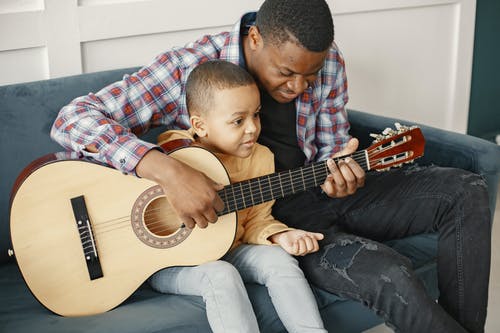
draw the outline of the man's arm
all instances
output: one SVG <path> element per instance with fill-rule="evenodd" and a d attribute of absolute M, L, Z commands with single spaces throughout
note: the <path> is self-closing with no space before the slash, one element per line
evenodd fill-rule
<path fill-rule="evenodd" d="M 364 170 L 351 158 L 347 158 L 336 163 L 330 158 L 353 154 L 358 148 L 359 141 L 348 134 L 349 126 L 345 105 L 348 101 L 347 84 L 347 80 L 345 70 L 345 64 L 341 54 L 335 46 L 329 54 L 325 63 L 322 75 L 322 81 L 331 83 L 330 89 L 327 89 L 323 104 L 317 120 L 318 124 L 317 126 L 316 141 L 319 149 L 317 159 L 320 160 L 328 159 L 328 165 L 330 173 L 321 187 L 328 196 L 338 198 L 347 196 L 355 193 L 358 188 L 364 186 L 365 176 Z"/>
<path fill-rule="evenodd" d="M 136 135 L 144 132 L 152 126 L 162 124 L 175 129 L 187 125 L 182 123 L 183 115 L 179 103 L 181 96 L 181 82 L 185 73 L 173 61 L 169 61 L 170 52 L 161 55 L 150 65 L 133 74 L 125 76 L 123 80 L 108 86 L 96 93 L 77 98 L 61 110 L 53 126 L 51 133 L 52 138 L 66 148 L 80 153 L 112 166 L 125 173 L 138 175 L 156 182 L 162 187 L 168 200 L 186 226 L 193 227 L 196 222 L 201 228 L 217 219 L 216 210 L 222 209 L 222 203 L 216 192 L 220 187 L 199 172 L 180 162 L 158 151 L 156 145 L 140 140 Z"/>
<path fill-rule="evenodd" d="M 133 174 L 137 165 L 147 152 L 156 146 L 137 137 L 153 126 L 160 125 L 165 125 L 172 128 L 187 127 L 187 116 L 183 116 L 183 111 L 179 104 L 181 97 L 181 84 L 184 76 L 183 69 L 173 64 L 177 61 L 172 53 L 168 52 L 159 56 L 149 65 L 130 75 L 125 75 L 122 80 L 109 85 L 98 92 L 79 97 L 61 109 L 53 125 L 51 132 L 52 138 L 64 147 L 109 165 L 127 174 Z M 95 150 L 87 149 L 91 145 Z"/>

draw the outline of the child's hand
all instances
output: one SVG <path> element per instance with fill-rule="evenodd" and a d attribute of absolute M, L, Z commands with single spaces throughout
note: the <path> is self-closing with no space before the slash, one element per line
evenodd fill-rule
<path fill-rule="evenodd" d="M 324 238 L 323 234 L 304 231 L 304 230 L 297 229 L 295 230 L 291 230 L 279 233 L 271 236 L 270 239 L 273 243 L 279 244 L 282 248 L 290 254 L 297 256 L 301 256 L 318 251 L 319 247 L 318 241 Z"/>

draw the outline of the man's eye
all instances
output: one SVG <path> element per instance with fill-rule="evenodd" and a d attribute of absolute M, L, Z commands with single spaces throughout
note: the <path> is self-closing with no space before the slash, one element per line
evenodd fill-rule
<path fill-rule="evenodd" d="M 307 79 L 309 81 L 315 81 L 317 78 L 319 74 L 319 72 L 316 72 L 316 73 L 309 75 Z"/>
<path fill-rule="evenodd" d="M 289 77 L 293 75 L 294 74 L 289 72 L 285 73 L 281 71 L 280 70 L 280 75 L 287 77 Z"/>

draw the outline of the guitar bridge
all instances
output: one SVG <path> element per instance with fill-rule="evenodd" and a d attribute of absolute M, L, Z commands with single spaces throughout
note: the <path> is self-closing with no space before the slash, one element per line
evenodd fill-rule
<path fill-rule="evenodd" d="M 102 270 L 98 255 L 95 241 L 84 198 L 84 195 L 70 199 L 71 203 L 83 250 L 84 257 L 87 267 L 90 279 L 92 280 L 103 277 Z"/>

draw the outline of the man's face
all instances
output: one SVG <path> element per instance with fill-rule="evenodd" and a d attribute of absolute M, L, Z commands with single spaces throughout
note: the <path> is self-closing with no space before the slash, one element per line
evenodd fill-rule
<path fill-rule="evenodd" d="M 247 49 L 245 53 L 248 70 L 256 79 L 261 89 L 265 89 L 277 102 L 282 103 L 291 102 L 306 89 L 314 83 L 320 70 L 323 66 L 328 50 L 321 52 L 313 52 L 308 50 L 294 42 L 288 41 L 278 46 L 270 43 L 265 43 L 255 27 L 252 27 L 245 45 Z"/>

